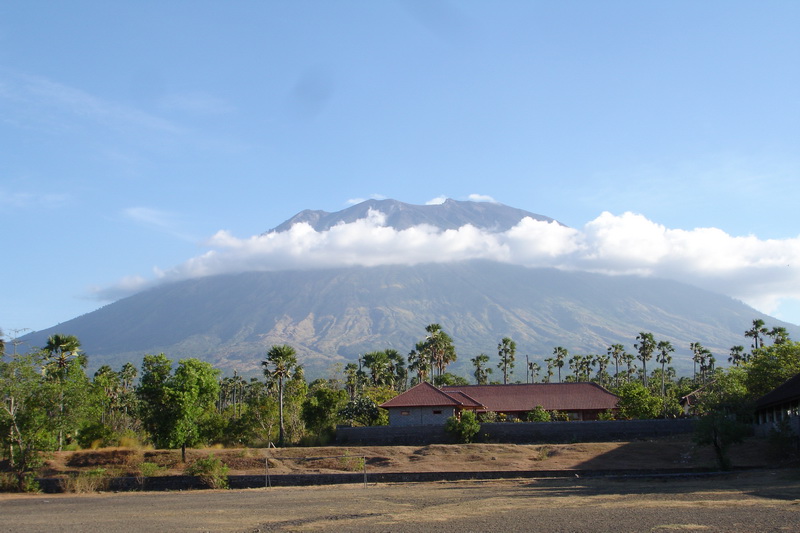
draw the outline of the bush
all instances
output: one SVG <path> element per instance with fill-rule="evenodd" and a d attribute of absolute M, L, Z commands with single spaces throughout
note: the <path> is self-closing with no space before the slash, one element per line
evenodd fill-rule
<path fill-rule="evenodd" d="M 105 469 L 103 468 L 97 468 L 85 472 L 81 472 L 77 474 L 72 474 L 67 477 L 62 479 L 60 483 L 64 493 L 88 493 L 101 491 L 107 489 L 110 481 Z"/>
<path fill-rule="evenodd" d="M 544 409 L 541 405 L 537 405 L 534 409 L 528 412 L 526 416 L 527 421 L 532 422 L 551 422 L 551 416 L 549 412 Z"/>
<path fill-rule="evenodd" d="M 446 431 L 454 435 L 459 442 L 466 443 L 472 442 L 473 438 L 477 435 L 480 430 L 480 424 L 474 411 L 462 411 L 460 418 L 454 416 L 447 419 L 445 426 Z"/>
<path fill-rule="evenodd" d="M 228 488 L 228 474 L 229 468 L 220 460 L 209 454 L 209 457 L 197 460 L 185 470 L 185 474 L 198 477 L 205 486 L 213 489 Z"/>

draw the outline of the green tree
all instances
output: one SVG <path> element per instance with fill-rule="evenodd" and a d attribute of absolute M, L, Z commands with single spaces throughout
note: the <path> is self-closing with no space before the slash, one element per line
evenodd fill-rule
<path fill-rule="evenodd" d="M 284 387 L 285 381 L 292 378 L 298 370 L 298 365 L 295 349 L 288 345 L 273 345 L 267 354 L 266 360 L 262 362 L 263 369 L 265 377 L 269 380 L 273 380 L 277 383 L 279 394 L 279 446 L 283 447 L 285 443 L 284 402 Z"/>
<path fill-rule="evenodd" d="M 143 360 L 141 381 L 136 393 L 139 400 L 141 420 L 157 448 L 169 448 L 180 447 L 184 463 L 186 447 L 194 445 L 201 441 L 200 425 L 202 418 L 212 410 L 219 395 L 219 372 L 208 363 L 193 359 L 180 360 L 173 374 L 171 372 L 172 362 L 163 354 L 157 355 L 146 355 Z"/>
<path fill-rule="evenodd" d="M 44 374 L 57 387 L 58 395 L 57 411 L 55 417 L 58 429 L 58 451 L 63 450 L 65 432 L 74 433 L 77 428 L 81 408 L 85 399 L 88 388 L 88 381 L 84 371 L 87 361 L 86 356 L 80 353 L 81 343 L 75 335 L 56 334 L 49 337 L 41 352 L 45 355 Z"/>
<path fill-rule="evenodd" d="M 166 396 L 168 402 L 166 411 L 171 415 L 168 447 L 181 447 L 182 461 L 186 461 L 185 451 L 187 446 L 193 446 L 201 441 L 201 435 L 199 430 L 201 418 L 212 410 L 219 393 L 219 371 L 206 362 L 191 358 L 179 361 L 178 365 L 172 377 L 167 382 Z"/>
<path fill-rule="evenodd" d="M 56 428 L 50 415 L 51 406 L 57 401 L 58 391 L 52 382 L 43 378 L 39 370 L 40 359 L 35 355 L 15 355 L 6 360 L 0 359 L 0 440 L 7 455 L 9 468 L 17 477 L 19 490 L 25 490 L 32 481 L 32 472 L 43 463 L 40 452 L 55 449 L 57 442 Z"/>
<path fill-rule="evenodd" d="M 516 343 L 510 337 L 503 337 L 497 347 L 500 360 L 497 367 L 503 371 L 503 383 L 507 385 L 509 373 L 513 370 L 515 363 Z"/>
<path fill-rule="evenodd" d="M 344 408 L 348 401 L 348 393 L 343 389 L 336 390 L 326 386 L 312 386 L 311 391 L 302 406 L 302 418 L 307 429 L 315 434 L 318 440 L 322 443 L 334 432 L 338 419 L 338 413 Z"/>
<path fill-rule="evenodd" d="M 554 364 L 557 369 L 558 375 L 558 379 L 559 383 L 562 382 L 561 370 L 565 364 L 569 356 L 568 350 L 560 346 L 554 348 L 553 354 L 554 356 Z"/>
<path fill-rule="evenodd" d="M 652 333 L 646 332 L 640 332 L 636 338 L 637 342 L 634 346 L 638 352 L 638 358 L 642 363 L 642 383 L 646 389 L 648 385 L 646 364 L 651 358 L 657 346 Z"/>
<path fill-rule="evenodd" d="M 620 418 L 625 419 L 649 419 L 658 418 L 662 410 L 662 403 L 659 398 L 653 396 L 650 390 L 645 387 L 642 383 L 636 382 L 629 382 L 619 387 L 614 391 L 620 398 L 618 405 Z"/>
<path fill-rule="evenodd" d="M 787 341 L 780 344 L 776 344 L 754 351 L 748 363 L 743 366 L 746 372 L 745 383 L 750 394 L 754 399 L 765 394 L 800 372 L 800 343 L 792 341 Z"/>
<path fill-rule="evenodd" d="M 483 353 L 470 360 L 475 369 L 473 374 L 478 385 L 487 385 L 489 374 L 492 374 L 492 369 L 486 366 L 489 361 L 489 356 Z"/>
<path fill-rule="evenodd" d="M 371 385 L 376 386 L 394 385 L 394 376 L 392 370 L 391 362 L 388 355 L 382 351 L 376 351 L 364 354 L 362 361 L 364 366 L 369 370 L 371 377 Z"/>
<path fill-rule="evenodd" d="M 474 411 L 469 410 L 467 411 L 462 411 L 459 416 L 453 416 L 448 418 L 445 423 L 445 430 L 455 436 L 461 443 L 470 443 L 479 432 L 481 426 Z"/>

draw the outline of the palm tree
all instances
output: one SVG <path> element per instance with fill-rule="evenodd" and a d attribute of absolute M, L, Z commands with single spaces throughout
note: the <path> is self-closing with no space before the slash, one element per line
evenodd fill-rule
<path fill-rule="evenodd" d="M 619 369 L 620 363 L 624 361 L 624 354 L 625 352 L 623 344 L 613 344 L 608 348 L 607 353 L 610 358 L 614 361 L 615 367 L 615 386 L 619 386 Z"/>
<path fill-rule="evenodd" d="M 734 366 L 739 366 L 746 361 L 744 354 L 744 347 L 740 345 L 737 345 L 730 348 L 730 355 L 727 360 Z"/>
<path fill-rule="evenodd" d="M 367 353 L 363 357 L 363 364 L 370 372 L 372 380 L 372 385 L 377 386 L 382 386 L 386 385 L 392 380 L 391 369 L 391 363 L 386 353 L 381 351 Z"/>
<path fill-rule="evenodd" d="M 553 369 L 555 365 L 555 358 L 545 358 L 544 361 L 546 364 L 546 375 L 543 382 L 550 383 L 553 376 Z"/>
<path fill-rule="evenodd" d="M 541 370 L 540 365 L 534 361 L 530 361 L 528 364 L 528 368 L 530 376 L 530 383 L 536 383 L 536 378 Z"/>
<path fill-rule="evenodd" d="M 568 350 L 558 345 L 553 351 L 555 364 L 558 370 L 558 378 L 559 384 L 561 381 L 561 369 L 564 365 L 566 360 L 569 355 Z"/>
<path fill-rule="evenodd" d="M 296 356 L 296 350 L 292 347 L 286 344 L 279 346 L 273 345 L 267 353 L 266 360 L 262 361 L 263 371 L 266 379 L 271 380 L 277 380 L 279 395 L 279 446 L 283 447 L 285 443 L 284 412 L 284 384 L 285 380 L 291 379 L 299 368 Z"/>
<path fill-rule="evenodd" d="M 752 327 L 744 333 L 744 337 L 749 337 L 753 339 L 753 343 L 751 346 L 754 351 L 759 349 L 759 347 L 763 347 L 763 335 L 767 334 L 768 331 L 763 320 L 759 319 L 754 319 L 752 322 Z"/>
<path fill-rule="evenodd" d="M 456 361 L 457 357 L 453 343 L 452 338 L 443 331 L 441 325 L 433 323 L 425 327 L 428 334 L 423 342 L 424 349 L 427 353 L 430 361 L 439 376 L 443 374 L 448 364 Z"/>
<path fill-rule="evenodd" d="M 65 409 L 64 390 L 69 368 L 74 360 L 84 367 L 87 359 L 79 353 L 81 344 L 77 337 L 72 335 L 55 334 L 49 337 L 43 350 L 47 361 L 44 368 L 45 375 L 56 381 L 58 385 L 59 396 L 58 451 L 63 450 L 63 430 Z"/>
<path fill-rule="evenodd" d="M 778 345 L 783 344 L 789 341 L 789 334 L 785 327 L 773 327 L 766 335 L 772 338 L 774 344 Z"/>
<path fill-rule="evenodd" d="M 595 356 L 594 361 L 597 365 L 598 369 L 597 374 L 597 379 L 602 387 L 607 387 L 609 382 L 607 368 L 611 361 L 611 357 L 608 355 L 603 355 L 599 354 Z"/>
<path fill-rule="evenodd" d="M 670 354 L 674 352 L 674 348 L 669 341 L 659 341 L 657 345 L 658 352 L 657 361 L 661 366 L 661 390 L 662 402 L 664 405 L 664 411 L 666 414 L 665 391 L 665 368 L 667 364 L 671 362 L 672 358 Z"/>
<path fill-rule="evenodd" d="M 642 378 L 644 387 L 647 388 L 648 384 L 647 379 L 646 362 L 652 358 L 652 354 L 656 347 L 656 343 L 652 333 L 646 332 L 640 332 L 636 338 L 637 342 L 634 346 L 638 351 L 638 358 L 642 363 Z"/>
<path fill-rule="evenodd" d="M 384 351 L 389 360 L 389 370 L 391 377 L 393 388 L 399 392 L 405 391 L 407 386 L 407 379 L 408 373 L 405 365 L 406 363 L 405 358 L 396 350 L 392 349 L 388 349 Z"/>
<path fill-rule="evenodd" d="M 516 347 L 515 341 L 508 337 L 504 337 L 498 345 L 498 354 L 500 358 L 500 362 L 498 364 L 498 368 L 502 369 L 503 373 L 503 380 L 504 384 L 508 384 L 508 375 L 514 366 Z"/>
<path fill-rule="evenodd" d="M 475 367 L 474 376 L 478 385 L 485 385 L 488 381 L 488 375 L 492 372 L 492 368 L 487 368 L 486 365 L 489 361 L 489 356 L 483 353 L 470 360 L 474 367 Z"/>

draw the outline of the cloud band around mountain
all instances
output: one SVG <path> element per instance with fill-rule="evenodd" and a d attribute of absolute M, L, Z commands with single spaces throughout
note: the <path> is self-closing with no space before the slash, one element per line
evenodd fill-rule
<path fill-rule="evenodd" d="M 306 223 L 296 224 L 288 231 L 241 238 L 219 230 L 207 243 L 209 251 L 167 271 L 157 271 L 154 278 L 129 277 L 113 286 L 95 291 L 101 299 L 115 299 L 160 283 L 220 274 L 256 271 L 404 264 L 408 265 L 476 259 L 488 259 L 530 267 L 546 267 L 619 275 L 631 274 L 674 279 L 737 298 L 766 313 L 774 312 L 782 301 L 800 301 L 800 239 L 761 240 L 754 236 L 736 237 L 715 228 L 698 228 L 691 231 L 667 228 L 640 215 L 628 212 L 618 216 L 605 212 L 579 230 L 554 223 L 525 218 L 507 232 L 492 232 L 467 225 L 455 230 L 441 230 L 424 224 L 399 231 L 385 225 L 385 214 L 372 210 L 367 218 L 319 232 Z"/>

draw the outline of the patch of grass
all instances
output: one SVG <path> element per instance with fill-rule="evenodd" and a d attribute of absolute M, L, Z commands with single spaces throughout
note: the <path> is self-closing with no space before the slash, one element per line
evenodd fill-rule
<path fill-rule="evenodd" d="M 110 478 L 105 468 L 96 468 L 87 471 L 69 475 L 61 480 L 60 485 L 64 493 L 91 493 L 106 490 L 109 484 Z"/>

